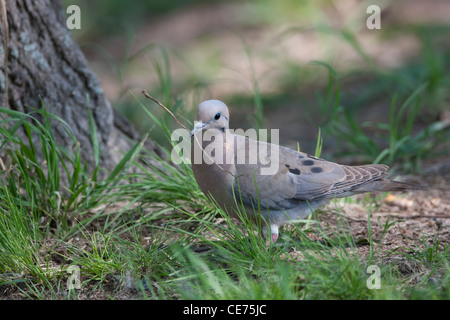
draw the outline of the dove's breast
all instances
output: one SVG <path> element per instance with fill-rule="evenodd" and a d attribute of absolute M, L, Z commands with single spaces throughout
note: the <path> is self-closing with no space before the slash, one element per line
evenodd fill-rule
<path fill-rule="evenodd" d="M 191 154 L 192 162 L 192 168 L 196 181 L 203 193 L 229 213 L 233 213 L 236 206 L 231 187 L 234 183 L 235 168 L 234 161 L 230 160 L 230 153 L 227 154 L 229 143 L 227 146 L 225 135 L 221 137 L 217 136 L 209 141 L 202 140 L 201 134 L 196 134 L 192 142 Z"/>

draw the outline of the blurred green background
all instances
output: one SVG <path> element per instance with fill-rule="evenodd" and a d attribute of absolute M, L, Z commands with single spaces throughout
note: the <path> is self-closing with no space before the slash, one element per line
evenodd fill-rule
<path fill-rule="evenodd" d="M 131 120 L 142 133 L 150 131 L 150 136 L 161 144 L 168 144 L 167 137 L 142 110 L 139 100 L 172 128 L 177 128 L 172 119 L 155 104 L 145 100 L 140 92 L 144 89 L 174 110 L 180 120 L 189 125 L 195 118 L 195 108 L 200 101 L 213 98 L 223 100 L 231 108 L 231 128 L 246 128 L 253 127 L 280 129 L 280 144 L 314 153 L 319 127 L 323 141 L 322 157 L 348 163 L 381 162 L 403 171 L 416 171 L 427 165 L 448 159 L 450 110 L 450 25 L 449 20 L 450 2 L 445 0 L 421 1 L 376 1 L 381 9 L 381 30 L 369 30 L 365 24 L 370 15 L 366 10 L 374 1 L 308 1 L 294 0 L 272 1 L 170 1 L 150 0 L 129 2 L 117 0 L 76 1 L 63 0 L 64 7 L 75 3 L 81 7 L 81 30 L 74 30 L 73 34 L 101 82 L 107 96 L 117 110 Z"/>

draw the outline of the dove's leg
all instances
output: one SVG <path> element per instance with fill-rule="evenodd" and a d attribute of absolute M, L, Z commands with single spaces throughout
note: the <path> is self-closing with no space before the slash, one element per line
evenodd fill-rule
<path fill-rule="evenodd" d="M 266 240 L 267 247 L 269 247 L 270 243 L 275 243 L 278 238 L 279 234 L 278 230 L 279 228 L 279 226 L 275 225 L 271 225 L 270 227 L 270 231 L 269 233 L 269 229 L 267 226 L 263 226 L 262 231 L 262 235 L 263 239 L 267 239 Z"/>

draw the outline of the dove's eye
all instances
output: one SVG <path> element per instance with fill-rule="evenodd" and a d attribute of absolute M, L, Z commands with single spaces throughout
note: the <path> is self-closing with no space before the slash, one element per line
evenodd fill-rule
<path fill-rule="evenodd" d="M 221 115 L 220 111 L 219 113 L 217 113 L 214 117 L 215 120 L 219 120 L 221 116 Z"/>

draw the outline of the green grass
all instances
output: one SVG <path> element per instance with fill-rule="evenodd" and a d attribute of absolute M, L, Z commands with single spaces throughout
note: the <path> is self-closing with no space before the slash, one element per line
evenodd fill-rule
<path fill-rule="evenodd" d="M 356 155 L 367 162 L 382 163 L 400 166 L 402 171 L 412 172 L 420 170 L 422 160 L 444 155 L 449 152 L 440 147 L 448 140 L 450 133 L 450 126 L 442 121 L 435 121 L 425 125 L 423 129 L 413 131 L 414 125 L 418 123 L 422 114 L 420 111 L 426 106 L 432 108 L 427 102 L 433 99 L 429 92 L 429 82 L 419 83 L 404 99 L 399 106 L 398 95 L 394 93 L 390 103 L 389 123 L 382 122 L 368 121 L 361 123 L 356 118 L 361 111 L 342 104 L 341 97 L 346 94 L 340 86 L 341 78 L 336 70 L 327 63 L 314 61 L 313 64 L 325 68 L 329 75 L 325 92 L 317 94 L 317 103 L 321 121 L 320 125 L 325 131 L 327 135 L 334 137 L 341 141 L 345 141 L 345 153 Z M 376 136 L 367 132 L 367 127 L 376 131 Z M 379 143 L 383 141 L 386 147 Z"/>

